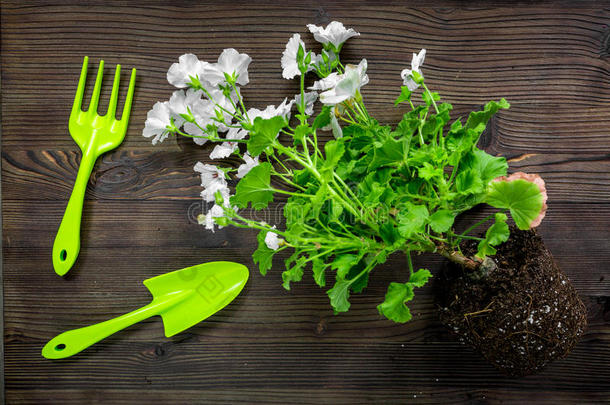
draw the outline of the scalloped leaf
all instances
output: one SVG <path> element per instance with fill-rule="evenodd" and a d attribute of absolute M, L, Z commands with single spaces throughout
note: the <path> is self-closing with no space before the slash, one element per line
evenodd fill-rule
<path fill-rule="evenodd" d="M 493 181 L 490 185 L 488 192 L 485 198 L 485 202 L 493 207 L 510 210 L 511 215 L 519 229 L 524 230 L 530 229 L 532 223 L 539 215 L 543 208 L 543 196 L 538 186 L 532 182 L 522 179 Z"/>
<path fill-rule="evenodd" d="M 249 202 L 255 210 L 266 208 L 269 202 L 273 201 L 274 192 L 270 185 L 270 178 L 271 164 L 267 162 L 263 162 L 248 172 L 238 183 L 236 189 L 236 194 L 231 197 L 231 204 L 235 205 L 240 208 L 246 208 Z"/>

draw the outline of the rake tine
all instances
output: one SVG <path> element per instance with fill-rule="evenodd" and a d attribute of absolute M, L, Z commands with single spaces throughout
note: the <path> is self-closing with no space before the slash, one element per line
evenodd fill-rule
<path fill-rule="evenodd" d="M 104 61 L 100 59 L 96 80 L 89 107 L 89 112 L 93 114 L 97 113 L 97 110 L 101 88 L 103 73 Z"/>
<path fill-rule="evenodd" d="M 82 100 L 85 86 L 86 82 L 88 61 L 88 56 L 85 56 L 82 67 L 77 89 L 73 104 L 71 115 L 72 115 L 81 110 L 82 104 Z"/>
<path fill-rule="evenodd" d="M 115 119 L 116 112 L 116 108 L 118 97 L 118 92 L 119 88 L 120 78 L 121 65 L 119 63 L 116 67 L 114 80 L 112 90 L 110 101 L 108 106 L 107 115 L 111 115 Z"/>
<path fill-rule="evenodd" d="M 134 92 L 135 86 L 136 73 L 136 69 L 134 68 L 131 73 L 130 83 L 129 84 L 128 93 L 126 97 L 122 115 L 121 120 L 126 126 L 128 122 L 130 115 L 130 111 Z"/>

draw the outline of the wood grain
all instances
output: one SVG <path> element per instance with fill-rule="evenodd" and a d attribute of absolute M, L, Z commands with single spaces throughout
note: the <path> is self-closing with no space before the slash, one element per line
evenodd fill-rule
<path fill-rule="evenodd" d="M 362 0 L 308 1 L 279 5 L 275 2 L 146 1 L 0 1 L 1 44 L 2 186 L 2 233 L 6 402 L 11 404 L 154 403 L 413 403 L 436 404 L 459 403 L 603 403 L 610 398 L 610 149 L 610 2 L 553 0 L 530 2 L 470 1 L 467 9 L 459 0 L 369 2 Z M 519 379 L 504 378 L 468 348 L 457 343 L 437 320 L 434 283 L 419 290 L 411 307 L 415 320 L 402 326 L 382 319 L 374 308 L 383 298 L 388 283 L 405 279 L 405 258 L 397 254 L 377 269 L 364 293 L 353 297 L 351 311 L 334 317 L 324 290 L 317 287 L 309 275 L 289 292 L 281 289 L 282 254 L 266 277 L 260 275 L 251 261 L 255 232 L 225 228 L 212 234 L 195 223 L 201 209 L 199 181 L 192 168 L 196 161 L 209 161 L 210 146 L 199 148 L 186 139 L 171 139 L 154 148 L 141 134 L 148 109 L 157 101 L 168 99 L 173 89 L 164 78 L 170 64 L 187 51 L 212 62 L 224 47 L 234 47 L 253 56 L 249 84 L 243 92 L 250 107 L 277 104 L 297 91 L 297 83 L 281 79 L 280 57 L 288 37 L 299 31 L 309 49 L 317 46 L 305 29 L 307 23 L 324 24 L 337 18 L 363 34 L 347 43 L 341 56 L 346 63 L 368 58 L 370 82 L 363 90 L 368 109 L 381 122 L 394 125 L 403 113 L 391 105 L 401 81 L 399 72 L 409 64 L 411 51 L 428 48 L 424 71 L 429 86 L 454 105 L 453 117 L 465 116 L 491 99 L 507 98 L 512 107 L 493 118 L 480 143 L 488 152 L 511 159 L 511 171 L 539 172 L 550 190 L 549 210 L 539 232 L 587 305 L 589 327 L 574 352 L 537 375 Z M 64 280 L 53 274 L 50 257 L 51 248 L 81 157 L 66 128 L 83 54 L 89 55 L 94 65 L 103 57 L 109 73 L 115 63 L 139 69 L 136 96 L 128 134 L 122 146 L 98 160 L 88 185 L 83 216 L 82 249 L 75 267 Z M 149 302 L 150 295 L 141 281 L 165 272 L 212 260 L 233 260 L 247 264 L 252 274 L 247 286 L 231 306 L 174 338 L 164 338 L 160 319 L 152 318 L 114 335 L 69 360 L 48 362 L 39 355 L 43 344 L 55 334 L 116 316 Z M 437 256 L 425 255 L 415 258 L 415 266 L 429 268 L 436 274 L 443 263 Z M 476 209 L 459 220 L 460 228 L 487 215 L 486 209 Z M 270 223 L 280 222 L 281 200 L 263 214 Z M 110 92 L 110 80 L 104 81 L 100 111 L 104 111 Z"/>
<path fill-rule="evenodd" d="M 147 200 L 186 199 L 196 198 L 202 190 L 199 178 L 192 168 L 198 161 L 215 164 L 209 157 L 213 144 L 202 148 L 185 139 L 180 139 L 172 150 L 145 150 L 122 147 L 116 152 L 103 156 L 96 166 L 89 183 L 87 198 L 106 200 L 142 199 Z M 11 146 L 3 148 L 2 157 L 5 189 L 4 198 L 8 200 L 28 198 L 34 200 L 66 200 L 72 189 L 82 154 L 73 149 L 42 149 L 30 150 Z M 528 154 L 523 158 L 515 157 L 510 170 L 539 173 L 545 180 L 551 202 L 583 202 L 602 203 L 610 200 L 610 153 L 604 154 Z M 235 159 L 223 161 L 235 167 L 239 166 L 239 161 Z M 34 187 L 37 193 L 30 193 Z M 489 151 L 494 153 L 492 146 Z"/>

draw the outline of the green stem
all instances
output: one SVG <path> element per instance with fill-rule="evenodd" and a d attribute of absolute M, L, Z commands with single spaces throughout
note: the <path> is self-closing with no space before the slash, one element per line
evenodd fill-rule
<path fill-rule="evenodd" d="M 241 95 L 237 89 L 234 82 L 231 82 L 230 84 L 235 91 L 238 97 L 240 105 L 243 111 L 243 113 L 249 124 L 250 122 L 250 120 L 242 98 Z"/>
<path fill-rule="evenodd" d="M 434 99 L 432 94 L 425 84 L 426 83 L 422 83 L 422 85 L 425 90 L 429 95 L 433 105 L 438 115 L 439 111 L 436 103 Z"/>
<path fill-rule="evenodd" d="M 273 169 L 272 170 L 271 174 L 280 177 L 282 181 L 289 185 L 302 191 L 306 191 L 306 189 L 299 185 L 295 183 L 289 179 L 290 175 L 276 171 L 277 170 Z"/>
<path fill-rule="evenodd" d="M 411 254 L 409 249 L 407 249 L 406 254 L 409 272 L 409 279 L 410 279 L 414 272 L 414 270 L 412 262 Z"/>
<path fill-rule="evenodd" d="M 460 237 L 464 239 L 468 239 L 480 241 L 484 240 L 484 238 L 477 237 L 464 235 L 460 235 Z"/>
<path fill-rule="evenodd" d="M 313 198 L 315 196 L 314 195 L 302 193 L 293 192 L 285 190 L 278 189 L 272 188 L 270 188 L 267 190 L 278 193 L 283 194 L 294 196 L 309 198 Z"/>
<path fill-rule="evenodd" d="M 459 238 L 463 238 L 466 237 L 468 233 L 477 228 L 477 227 L 490 220 L 496 215 L 494 214 L 490 214 L 490 215 L 483 219 L 479 221 L 470 227 L 465 230 L 462 234 L 458 235 L 455 235 Z"/>

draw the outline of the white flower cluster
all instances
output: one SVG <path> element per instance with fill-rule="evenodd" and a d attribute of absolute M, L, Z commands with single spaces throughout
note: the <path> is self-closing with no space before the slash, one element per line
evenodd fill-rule
<path fill-rule="evenodd" d="M 317 41 L 324 47 L 319 55 L 307 50 L 299 34 L 295 34 L 289 39 L 281 58 L 282 76 L 288 80 L 314 70 L 320 78 L 309 88 L 310 92 L 299 93 L 289 101 L 287 97 L 279 106 L 269 105 L 263 110 L 252 108 L 245 110 L 239 87 L 249 83 L 248 68 L 252 60 L 247 54 L 243 54 L 232 48 L 225 49 L 214 63 L 200 61 L 194 54 L 186 54 L 179 57 L 178 63 L 172 64 L 167 73 L 167 81 L 177 88 L 168 101 L 156 103 L 147 115 L 143 136 L 152 139 L 153 144 L 164 141 L 169 134 L 176 133 L 193 138 L 195 144 L 202 145 L 209 140 L 219 142 L 210 153 L 210 159 L 223 159 L 237 153 L 244 161 L 236 170 L 236 178 L 243 178 L 251 169 L 259 164 L 259 156 L 250 156 L 247 151 L 242 155 L 238 147 L 240 142 L 245 142 L 255 118 L 269 119 L 278 116 L 290 119 L 292 109 L 295 104 L 308 116 L 312 116 L 314 104 L 318 99 L 324 104 L 332 107 L 331 122 L 326 129 L 331 129 L 336 137 L 343 136 L 337 117 L 343 110 L 343 103 L 360 96 L 360 88 L 369 82 L 366 59 L 362 59 L 358 65 L 340 65 L 339 52 L 347 39 L 361 35 L 351 28 L 346 29 L 342 23 L 333 21 L 324 28 L 310 23 L 307 27 Z M 214 165 L 197 162 L 193 169 L 201 175 L 202 197 L 205 203 L 215 203 L 206 215 L 201 214 L 198 221 L 208 229 L 214 231 L 214 218 L 225 216 L 223 207 L 230 207 L 230 192 L 227 182 L 227 172 L 236 169 L 222 169 Z M 421 73 L 420 67 L 425 57 L 425 49 L 417 55 L 413 54 L 411 69 L 406 69 L 400 74 L 411 91 L 419 86 L 413 78 L 413 72 Z M 276 233 L 269 230 L 265 242 L 269 248 L 276 250 L 281 243 Z M 216 204 L 218 194 L 223 205 Z M 332 71 L 341 66 L 341 73 Z M 226 134 L 222 139 L 219 134 Z"/>

